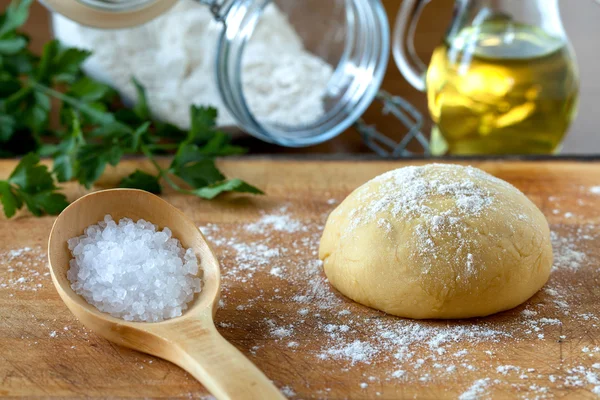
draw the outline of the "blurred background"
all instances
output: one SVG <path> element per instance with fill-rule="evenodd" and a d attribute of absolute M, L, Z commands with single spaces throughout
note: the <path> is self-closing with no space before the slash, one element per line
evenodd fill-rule
<path fill-rule="evenodd" d="M 598 101 L 600 94 L 600 63 L 598 37 L 600 37 L 600 7 L 594 0 L 579 0 L 575 2 L 567 0 L 559 0 L 564 24 L 577 56 L 580 70 L 581 86 L 579 112 L 564 143 L 562 154 L 600 154 L 600 134 L 597 127 L 600 120 Z M 422 60 L 428 63 L 434 48 L 441 42 L 452 16 L 454 0 L 432 0 L 423 13 L 416 35 L 416 49 Z M 364 145 L 359 134 L 351 130 L 326 143 L 302 149 L 288 149 L 268 144 L 249 136 L 242 136 L 236 139 L 239 144 L 249 147 L 252 153 L 371 153 L 370 149 Z M 392 94 L 402 96 L 414 105 L 423 115 L 428 116 L 426 96 L 409 85 L 401 75 L 391 57 L 390 62 L 382 88 Z M 37 2 L 33 5 L 31 17 L 27 23 L 25 30 L 32 38 L 34 49 L 39 52 L 44 43 L 50 38 L 49 12 Z M 376 124 L 378 129 L 387 134 L 392 135 L 399 130 L 398 121 L 392 118 L 381 117 L 381 106 L 373 106 L 367 113 L 364 118 L 367 123 Z M 383 0 L 392 28 L 402 0 Z M 9 0 L 0 0 L 0 5 L 4 8 L 9 4 Z M 427 126 L 423 132 L 429 132 L 430 122 L 427 116 Z"/>

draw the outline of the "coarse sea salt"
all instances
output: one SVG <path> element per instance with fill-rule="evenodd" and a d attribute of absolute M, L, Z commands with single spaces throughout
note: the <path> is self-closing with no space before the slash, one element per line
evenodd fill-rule
<path fill-rule="evenodd" d="M 102 221 L 85 229 L 84 235 L 70 239 L 67 244 L 73 256 L 67 276 L 74 291 L 82 296 L 99 310 L 129 321 L 156 322 L 180 316 L 196 293 L 201 291 L 198 260 L 192 249 L 184 249 L 166 226 L 161 232 L 154 224 L 144 220 L 134 222 L 128 218 L 121 219 L 118 224 L 108 214 Z"/>

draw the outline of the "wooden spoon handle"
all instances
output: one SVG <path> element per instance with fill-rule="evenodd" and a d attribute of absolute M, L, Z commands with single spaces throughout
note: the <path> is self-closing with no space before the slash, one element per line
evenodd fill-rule
<path fill-rule="evenodd" d="M 249 360 L 238 350 L 221 336 L 212 323 L 212 317 L 209 324 L 207 320 L 194 328 L 198 329 L 182 331 L 174 341 L 178 348 L 178 356 L 171 360 L 189 373 L 202 383 L 218 400 L 257 400 L 286 399 L 268 378 Z"/>

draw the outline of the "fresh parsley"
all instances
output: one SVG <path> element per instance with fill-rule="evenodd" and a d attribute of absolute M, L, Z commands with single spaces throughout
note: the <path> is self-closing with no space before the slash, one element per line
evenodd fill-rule
<path fill-rule="evenodd" d="M 0 197 L 6 216 L 10 218 L 25 204 L 34 215 L 39 216 L 44 213 L 53 214 L 60 213 L 68 204 L 66 197 L 62 194 L 58 192 L 59 188 L 55 184 L 54 179 L 46 166 L 41 164 L 38 156 L 34 154 L 29 154 L 22 158 L 20 162 L 7 180 L 0 181 Z"/>
<path fill-rule="evenodd" d="M 152 173 L 138 170 L 121 181 L 120 187 L 137 188 L 161 194 L 164 183 L 179 192 L 210 200 L 225 192 L 261 194 L 259 189 L 241 180 L 228 178 L 216 167 L 215 158 L 224 156 L 243 154 L 247 150 L 232 144 L 229 136 L 216 128 L 217 109 L 191 106 L 191 130 L 184 131 L 173 125 L 152 119 L 152 114 L 143 85 L 132 78 L 137 94 L 136 105 L 131 108 L 122 107 L 115 89 L 84 75 L 81 68 L 84 61 L 92 54 L 88 51 L 65 47 L 55 40 L 48 42 L 39 57 L 29 50 L 29 38 L 18 30 L 27 20 L 32 0 L 13 0 L 0 17 L 0 157 L 24 156 L 8 179 L 0 181 L 0 199 L 6 216 L 11 217 L 24 205 L 35 215 L 60 213 L 68 203 L 55 182 L 77 181 L 88 189 L 100 178 L 108 165 L 116 166 L 125 155 L 141 155 L 147 156 L 156 170 Z M 166 168 L 156 161 L 156 156 L 174 153 L 172 163 Z M 53 129 L 50 121 L 53 107 L 58 107 L 59 129 Z M 39 162 L 41 157 L 52 157 L 53 165 L 51 170 Z"/>

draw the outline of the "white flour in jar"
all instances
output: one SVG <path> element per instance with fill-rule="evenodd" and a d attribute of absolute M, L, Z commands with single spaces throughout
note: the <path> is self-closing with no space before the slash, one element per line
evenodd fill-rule
<path fill-rule="evenodd" d="M 218 125 L 234 125 L 235 121 L 225 108 L 218 91 L 215 68 L 216 49 L 222 26 L 215 22 L 209 9 L 193 0 L 181 0 L 169 12 L 142 26 L 120 30 L 104 30 L 82 26 L 58 14 L 53 15 L 55 37 L 66 45 L 91 50 L 93 54 L 84 65 L 86 73 L 115 87 L 129 103 L 135 100 L 135 90 L 130 78 L 134 76 L 146 87 L 150 106 L 155 116 L 185 129 L 189 128 L 189 108 L 191 104 L 213 106 L 219 110 Z M 242 78 L 245 97 L 251 110 L 261 121 L 276 122 L 288 125 L 307 124 L 324 114 L 322 97 L 334 70 L 327 62 L 305 50 L 301 39 L 285 15 L 272 3 L 265 9 L 258 26 L 245 50 L 242 65 Z"/>

